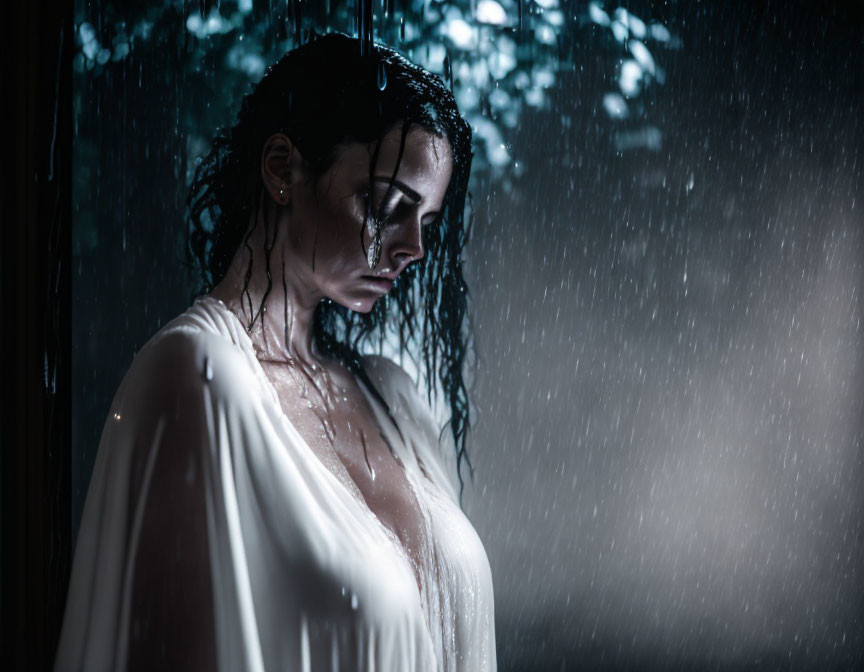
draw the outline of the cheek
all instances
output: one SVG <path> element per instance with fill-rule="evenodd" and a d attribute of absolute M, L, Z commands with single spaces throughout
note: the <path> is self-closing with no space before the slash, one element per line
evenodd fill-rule
<path fill-rule="evenodd" d="M 332 274 L 341 275 L 349 271 L 356 271 L 359 265 L 365 263 L 365 246 L 368 242 L 369 238 L 363 230 L 363 224 L 353 213 L 342 211 L 331 210 L 322 216 L 316 247 L 316 259 L 320 259 L 323 266 Z"/>

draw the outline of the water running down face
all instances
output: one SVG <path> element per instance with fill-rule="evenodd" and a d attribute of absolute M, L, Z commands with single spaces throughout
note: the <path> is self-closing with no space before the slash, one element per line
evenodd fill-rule
<path fill-rule="evenodd" d="M 357 312 L 370 312 L 376 300 L 390 289 L 393 280 L 411 263 L 423 258 L 422 227 L 441 225 L 439 217 L 452 172 L 452 152 L 447 140 L 416 126 L 408 132 L 398 170 L 391 184 L 399 153 L 401 124 L 383 136 L 373 174 L 369 226 L 364 226 L 370 192 L 370 167 L 376 144 L 349 143 L 325 173 L 315 182 L 296 147 L 282 134 L 273 135 L 265 145 L 262 157 L 262 176 L 269 195 L 281 208 L 279 228 L 286 227 L 285 263 L 309 295 L 326 297 Z M 369 263 L 375 220 L 380 212 L 380 257 L 373 269 Z"/>

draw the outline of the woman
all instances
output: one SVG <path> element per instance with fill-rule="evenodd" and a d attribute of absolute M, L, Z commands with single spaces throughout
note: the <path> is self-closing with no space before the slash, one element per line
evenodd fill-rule
<path fill-rule="evenodd" d="M 139 352 L 116 394 L 102 436 L 80 531 L 56 669 L 378 670 L 494 670 L 496 666 L 491 573 L 481 542 L 458 504 L 468 416 L 464 380 L 466 293 L 459 260 L 467 235 L 462 216 L 471 157 L 471 133 L 441 80 L 380 45 L 361 57 L 357 40 L 332 33 L 286 54 L 244 100 L 236 125 L 218 137 L 209 156 L 199 165 L 190 195 L 190 256 L 202 268 L 205 290 L 188 310 L 161 329 Z M 403 368 L 383 356 L 359 355 L 360 344 L 382 343 L 389 318 L 398 328 L 400 350 L 419 343 L 431 387 L 438 377 L 451 411 L 449 432 L 440 432 L 428 406 Z"/>

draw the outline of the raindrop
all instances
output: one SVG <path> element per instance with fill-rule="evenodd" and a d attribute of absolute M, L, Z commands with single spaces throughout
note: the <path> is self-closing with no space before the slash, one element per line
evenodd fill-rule
<path fill-rule="evenodd" d="M 213 379 L 213 371 L 211 363 L 209 357 L 205 357 L 204 364 L 204 379 L 209 382 Z"/>
<path fill-rule="evenodd" d="M 375 469 L 374 471 L 369 460 L 367 445 L 365 440 L 365 436 L 361 431 L 360 437 L 363 448 L 365 460 L 372 479 L 374 481 L 376 477 Z"/>
<path fill-rule="evenodd" d="M 387 87 L 387 81 L 386 66 L 383 61 L 379 63 L 377 75 L 377 83 L 378 89 L 382 91 Z"/>

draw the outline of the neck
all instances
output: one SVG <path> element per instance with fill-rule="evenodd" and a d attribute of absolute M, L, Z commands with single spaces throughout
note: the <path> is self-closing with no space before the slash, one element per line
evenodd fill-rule
<path fill-rule="evenodd" d="M 262 303 L 268 284 L 263 212 L 259 211 L 259 221 L 249 237 L 247 245 L 240 245 L 224 278 L 213 289 L 209 295 L 220 300 L 239 317 L 246 328 L 259 359 L 265 361 L 301 363 L 309 365 L 321 364 L 323 359 L 313 341 L 313 317 L 316 306 L 323 296 L 314 284 L 302 276 L 303 265 L 299 259 L 295 259 L 284 235 L 272 240 L 275 231 L 286 231 L 287 221 L 279 221 L 275 216 L 268 227 L 268 244 L 272 246 L 270 257 L 270 274 L 273 282 L 262 312 Z M 247 286 L 245 278 L 252 259 L 252 273 Z M 250 331 L 249 323 L 254 320 Z"/>

